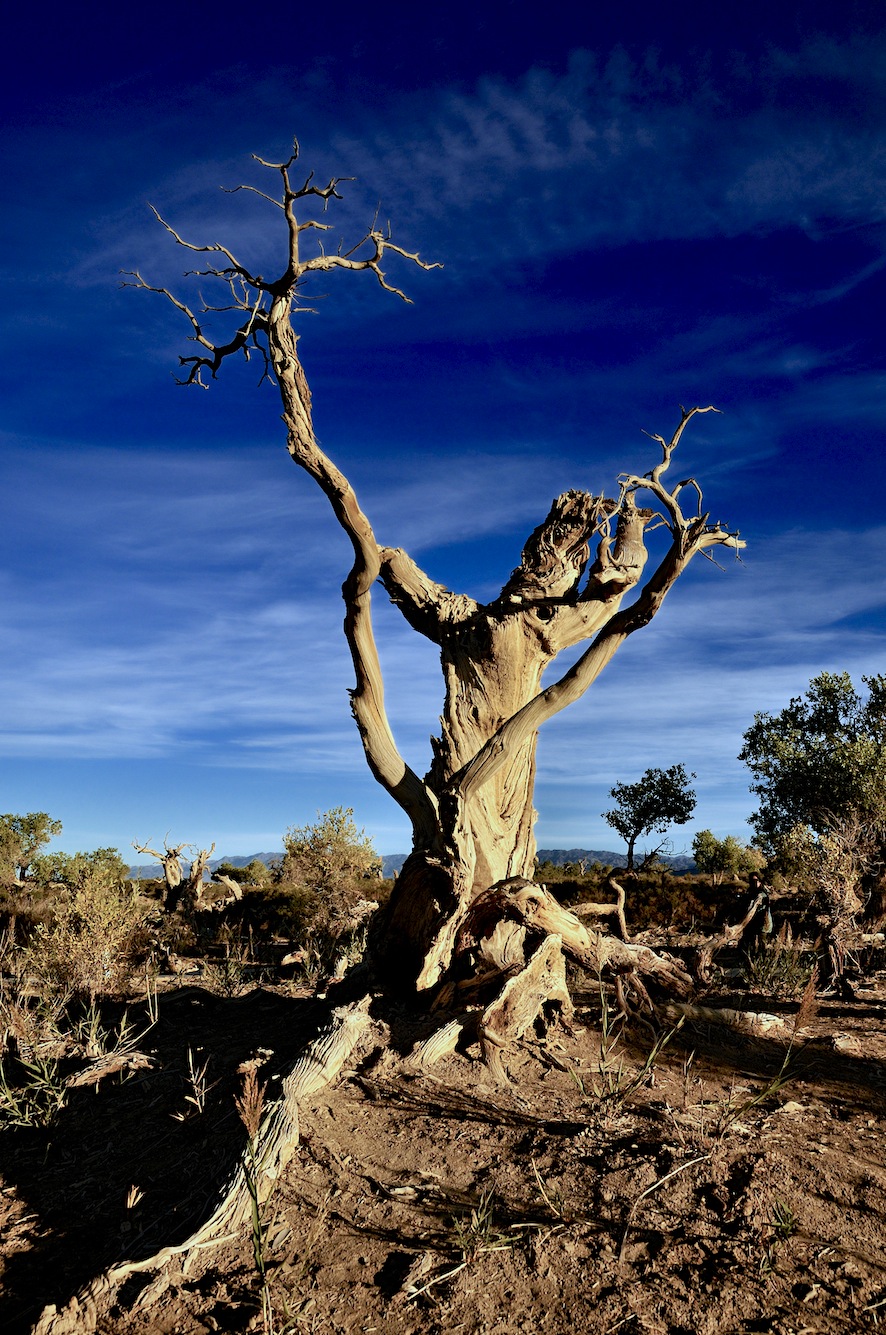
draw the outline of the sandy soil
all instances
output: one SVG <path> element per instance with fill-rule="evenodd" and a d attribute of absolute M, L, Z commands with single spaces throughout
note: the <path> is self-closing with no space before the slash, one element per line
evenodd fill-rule
<path fill-rule="evenodd" d="M 742 995 L 741 1005 L 784 1015 L 785 1024 L 748 1036 L 709 1021 L 685 1025 L 639 1082 L 653 1037 L 636 1026 L 609 1055 L 608 1077 L 600 1077 L 599 997 L 580 993 L 575 1032 L 555 1028 L 544 1046 L 528 1042 L 506 1060 L 512 1085 L 495 1086 L 469 1049 L 424 1074 L 410 1073 L 394 1051 L 367 1056 L 302 1111 L 300 1146 L 267 1210 L 267 1252 L 277 1332 L 427 1332 L 674 1333 L 866 1331 L 886 1321 L 886 980 L 880 977 L 852 1003 L 826 1002 L 791 1054 L 787 1082 L 779 1085 L 793 1005 Z M 75 1092 L 52 1130 L 9 1130 L 0 1135 L 1 1329 L 11 1335 L 28 1332 L 46 1303 L 62 1304 L 107 1265 L 186 1237 L 205 1213 L 212 1188 L 243 1148 L 243 1132 L 234 1107 L 239 1065 L 257 1053 L 269 1085 L 322 1022 L 323 1004 L 261 988 L 231 1001 L 190 986 L 160 996 L 160 1020 L 143 1041 L 154 1068 Z M 246 1235 L 150 1274 L 132 1276 L 96 1324 L 102 1335 L 183 1334 L 261 1329 L 251 1243 Z M 211 1085 L 203 1112 L 188 1118 L 188 1051 Z M 387 1014 L 393 1046 L 405 1052 L 415 1036 L 405 1016 Z M 738 1001 L 723 994 L 709 1005 Z M 601 1080 L 615 1091 L 600 1097 Z"/>

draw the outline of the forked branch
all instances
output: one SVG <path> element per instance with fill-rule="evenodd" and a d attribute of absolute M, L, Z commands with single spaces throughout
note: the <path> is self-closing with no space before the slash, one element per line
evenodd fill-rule
<path fill-rule="evenodd" d="M 648 490 L 665 505 L 670 517 L 671 542 L 661 561 L 628 607 L 614 613 L 584 653 L 567 672 L 506 720 L 449 782 L 449 794 L 464 803 L 497 773 L 513 753 L 548 719 L 580 698 L 605 668 L 627 636 L 651 621 L 675 582 L 698 552 L 719 544 L 739 551 L 745 545 L 738 535 L 709 522 L 705 513 L 687 520 L 683 515 L 677 498 L 680 488 L 691 484 L 701 493 L 693 479 L 680 484 L 669 494 L 661 480 L 688 421 L 697 413 L 716 409 L 683 409 L 681 423 L 670 442 L 656 436 L 665 451 L 663 461 L 646 477 L 622 477 L 621 507 L 642 517 L 652 513 L 637 511 L 632 498 L 637 491 Z"/>

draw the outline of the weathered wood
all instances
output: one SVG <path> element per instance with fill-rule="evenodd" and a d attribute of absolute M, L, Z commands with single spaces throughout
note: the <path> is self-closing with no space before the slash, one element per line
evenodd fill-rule
<path fill-rule="evenodd" d="M 263 164 L 279 177 L 287 243 L 276 278 L 255 275 L 221 244 L 193 245 L 163 222 L 176 244 L 219 258 L 198 272 L 225 285 L 235 326 L 227 343 L 213 344 L 199 315 L 165 288 L 152 288 L 136 273 L 134 285 L 163 294 L 189 323 L 196 349 L 179 358 L 188 384 L 205 383 L 204 372 L 215 376 L 228 358 L 257 351 L 280 392 L 289 454 L 320 488 L 353 548 L 353 565 L 344 582 L 345 634 L 354 664 L 352 708 L 370 771 L 411 818 L 414 849 L 371 940 L 371 961 L 384 985 L 420 992 L 435 988 L 450 970 L 460 927 L 473 899 L 504 879 L 534 874 L 533 798 L 538 728 L 585 693 L 625 641 L 655 617 L 670 589 L 696 556 L 714 547 L 743 548 L 740 538 L 703 512 L 701 489 L 694 480 L 664 481 L 683 433 L 694 416 L 715 411 L 712 406 L 681 409 L 680 423 L 669 440 L 654 434 L 662 459 L 647 473 L 618 475 L 616 499 L 574 488 L 561 494 L 524 544 L 519 564 L 496 596 L 484 604 L 431 580 L 401 549 L 380 545 L 348 479 L 322 450 L 314 434 L 310 388 L 301 362 L 294 322 L 300 286 L 310 274 L 338 270 L 370 272 L 386 291 L 407 298 L 387 280 L 382 266 L 392 254 L 425 270 L 438 267 L 403 249 L 374 224 L 355 248 L 305 255 L 303 245 L 321 223 L 300 213 L 312 202 L 339 199 L 336 177 L 325 187 L 292 184 L 298 146 L 285 162 Z M 371 589 L 378 579 L 414 629 L 439 645 L 445 688 L 441 725 L 429 771 L 422 778 L 404 762 L 386 714 L 384 683 L 372 622 Z M 651 969 L 644 955 L 625 956 L 599 942 L 572 944 L 574 918 L 563 946 L 623 968 Z M 567 671 L 543 688 L 542 676 L 564 648 L 582 643 L 588 646 Z M 663 531 L 663 553 L 650 573 L 644 535 L 651 525 Z M 658 979 L 676 978 L 673 968 L 662 968 Z"/>
<path fill-rule="evenodd" d="M 333 1020 L 296 1061 L 282 1084 L 282 1097 L 275 1103 L 261 1123 L 251 1161 L 259 1166 L 258 1193 L 260 1201 L 266 1201 L 290 1160 L 299 1140 L 298 1104 L 334 1080 L 372 1024 L 368 1011 L 370 997 L 352 1006 L 333 1013 Z M 248 1216 L 251 1206 L 246 1158 L 242 1158 L 217 1193 L 216 1204 L 207 1220 L 184 1242 L 164 1248 L 148 1258 L 125 1261 L 115 1265 L 72 1298 L 60 1312 L 53 1304 L 45 1307 L 32 1335 L 81 1335 L 95 1329 L 97 1312 L 130 1274 L 159 1269 L 173 1258 L 221 1241 L 236 1233 Z"/>
<path fill-rule="evenodd" d="M 477 1020 L 476 1015 L 471 1013 L 453 1019 L 415 1046 L 409 1056 L 409 1064 L 414 1067 L 423 1068 L 429 1067 L 454 1051 L 465 1033 L 476 1029 Z"/>

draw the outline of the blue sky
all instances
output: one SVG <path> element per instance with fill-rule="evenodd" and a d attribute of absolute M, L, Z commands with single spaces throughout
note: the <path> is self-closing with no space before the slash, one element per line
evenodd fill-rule
<path fill-rule="evenodd" d="M 601 816 L 611 784 L 681 761 L 697 773 L 698 816 L 674 841 L 682 847 L 698 827 L 748 837 L 748 775 L 735 757 L 755 710 L 777 710 L 822 670 L 883 671 L 886 639 L 886 526 L 881 518 L 886 410 L 886 26 L 879 3 L 621 6 L 579 20 L 523 3 L 336 9 L 316 15 L 231 11 L 150 5 L 130 18 L 103 4 L 15 14 L 1 137 L 7 199 L 1 220 L 4 522 L 0 534 L 0 810 L 46 809 L 62 821 L 68 850 L 164 837 L 244 854 L 278 847 L 283 829 L 335 804 L 351 805 L 383 853 L 407 847 L 406 821 L 366 772 L 346 701 L 351 666 L 340 628 L 349 549 L 321 499 L 286 456 L 277 400 L 254 366 L 232 367 L 208 393 L 177 388 L 171 378 L 187 332 L 160 299 L 119 287 L 119 270 L 134 269 L 187 295 L 186 260 L 151 217 L 148 199 L 191 240 L 221 240 L 259 268 L 280 266 L 280 217 L 255 196 L 219 192 L 242 181 L 268 187 L 249 154 L 281 158 L 297 133 L 306 170 L 355 177 L 330 220 L 344 237 L 362 235 L 379 201 L 400 242 L 446 267 L 429 273 L 391 268 L 415 301 L 406 307 L 361 275 L 333 275 L 316 289 L 318 313 L 299 322 L 320 440 L 353 481 L 381 540 L 405 547 L 441 582 L 483 598 L 500 588 L 553 496 L 570 485 L 611 493 L 617 472 L 650 468 L 656 449 L 641 432 L 672 429 L 681 403 L 718 405 L 685 438 L 680 476 L 698 475 L 713 517 L 740 529 L 749 546 L 742 562 L 696 563 L 651 627 L 633 637 L 587 696 L 542 732 L 537 800 L 541 846 L 617 847 Z M 376 613 L 393 727 L 408 761 L 423 771 L 441 697 L 434 651 L 400 622 L 380 591 Z"/>

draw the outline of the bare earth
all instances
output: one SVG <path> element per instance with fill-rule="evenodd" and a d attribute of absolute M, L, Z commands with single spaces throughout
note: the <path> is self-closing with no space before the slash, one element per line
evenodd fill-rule
<path fill-rule="evenodd" d="M 404 1016 L 385 1014 L 394 1051 L 365 1057 L 302 1111 L 300 1146 L 267 1209 L 267 1250 L 277 1332 L 427 1332 L 674 1333 L 867 1331 L 886 1321 L 886 980 L 880 975 L 853 1003 L 827 1002 L 793 1049 L 788 1082 L 761 1099 L 785 1060 L 786 1029 L 750 1036 L 710 1022 L 684 1024 L 634 1093 L 599 1098 L 600 1002 L 592 990 L 579 995 L 575 1032 L 553 1028 L 546 1047 L 530 1042 L 506 1055 L 511 1086 L 495 1085 L 469 1048 L 421 1075 L 400 1059 L 417 1036 Z M 258 1054 L 268 1086 L 323 1021 L 324 1004 L 259 988 L 232 1000 L 189 986 L 160 995 L 160 1021 L 142 1041 L 154 1068 L 76 1091 L 52 1130 L 9 1130 L 0 1137 L 0 1222 L 3 1269 L 0 1328 L 11 1335 L 29 1331 L 47 1303 L 63 1304 L 108 1265 L 186 1238 L 205 1214 L 212 1186 L 242 1150 L 244 1134 L 234 1107 L 241 1063 Z M 132 1276 L 91 1328 L 108 1335 L 190 1335 L 261 1328 L 250 1237 L 245 1234 L 151 1273 Z M 624 1089 L 646 1060 L 653 1037 L 636 1026 L 610 1057 L 610 1083 Z M 180 1122 L 172 1114 L 188 1110 L 188 1049 L 213 1082 L 204 1111 Z M 722 994 L 713 1001 L 792 1016 L 796 1005 Z"/>

